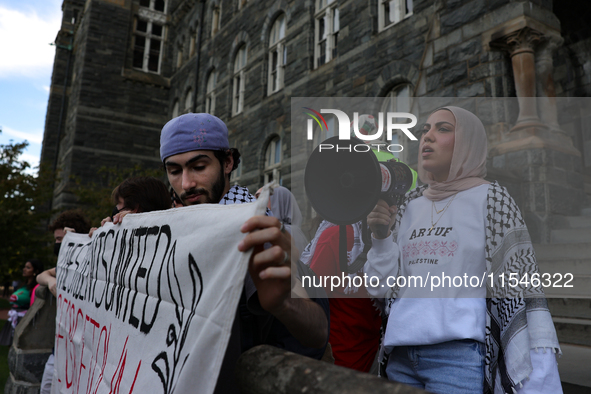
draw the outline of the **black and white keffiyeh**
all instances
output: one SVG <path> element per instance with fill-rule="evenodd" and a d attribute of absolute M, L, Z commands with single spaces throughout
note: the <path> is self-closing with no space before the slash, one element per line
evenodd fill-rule
<path fill-rule="evenodd" d="M 514 287 L 506 285 L 511 273 L 522 279 L 526 273 L 531 279 L 532 274 L 539 273 L 532 244 L 524 220 L 518 207 L 505 188 L 495 182 L 490 184 L 487 197 L 486 236 L 485 256 L 486 260 L 487 276 L 492 274 L 493 283 L 487 279 L 486 322 L 486 345 L 484 394 L 515 393 L 515 388 L 528 378 L 532 370 L 530 354 L 531 349 L 547 348 L 560 355 L 561 353 L 555 330 L 541 284 L 535 287 L 531 282 Z M 400 222 L 409 202 L 422 195 L 427 186 L 423 185 L 408 193 L 404 201 L 398 208 L 395 229 L 399 228 Z M 392 288 L 391 297 L 386 304 L 386 315 L 396 295 L 398 289 Z M 384 356 L 381 363 L 388 363 Z M 503 274 L 505 282 L 501 283 Z M 398 234 L 393 234 L 395 240 Z"/>
<path fill-rule="evenodd" d="M 247 188 L 236 185 L 233 185 L 229 190 L 222 198 L 219 203 L 221 205 L 226 205 L 246 203 L 253 202 L 257 199 L 251 194 Z"/>

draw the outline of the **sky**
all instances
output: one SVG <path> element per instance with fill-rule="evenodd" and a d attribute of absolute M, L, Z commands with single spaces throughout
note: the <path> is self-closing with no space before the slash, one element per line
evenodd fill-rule
<path fill-rule="evenodd" d="M 50 43 L 53 43 L 60 27 L 62 15 L 61 10 L 62 0 L 0 0 L 0 129 L 0 144 L 6 144 L 11 140 L 15 142 L 29 141 L 29 146 L 20 159 L 29 162 L 33 168 L 38 165 L 41 149 L 55 49 Z"/>

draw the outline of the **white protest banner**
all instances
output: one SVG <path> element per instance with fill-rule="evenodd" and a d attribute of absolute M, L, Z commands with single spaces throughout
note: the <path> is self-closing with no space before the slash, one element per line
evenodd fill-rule
<path fill-rule="evenodd" d="M 251 216 L 264 214 L 268 195 L 254 203 L 234 205 L 209 204 L 127 216 L 121 225 L 109 224 L 96 231 L 91 242 L 87 235 L 68 233 L 62 244 L 57 264 L 57 304 L 54 383 L 51 393 L 213 393 L 230 334 L 251 253 L 238 252 L 237 245 L 245 236 L 239 229 Z"/>

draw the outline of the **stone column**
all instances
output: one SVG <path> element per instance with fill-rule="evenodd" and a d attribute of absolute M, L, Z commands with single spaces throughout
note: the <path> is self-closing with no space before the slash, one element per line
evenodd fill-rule
<path fill-rule="evenodd" d="M 511 130 L 514 131 L 526 128 L 535 127 L 545 127 L 540 121 L 537 110 L 535 96 L 536 98 L 536 64 L 534 52 L 535 48 L 544 38 L 543 34 L 529 27 L 525 27 L 521 29 L 508 34 L 491 42 L 491 47 L 494 47 L 505 50 L 510 54 L 511 58 L 516 90 L 519 106 L 519 115 L 516 123 Z"/>
<path fill-rule="evenodd" d="M 552 131 L 562 133 L 558 121 L 554 80 L 552 75 L 553 71 L 553 54 L 556 49 L 561 46 L 564 40 L 561 36 L 554 34 L 547 34 L 545 39 L 538 47 L 536 57 L 537 85 L 538 105 L 542 122 Z"/>
<path fill-rule="evenodd" d="M 552 231 L 560 223 L 566 221 L 565 217 L 579 215 L 583 200 L 583 192 L 580 169 L 580 153 L 573 145 L 572 139 L 560 130 L 552 71 L 552 52 L 562 41 L 559 31 L 528 17 L 521 17 L 500 26 L 489 33 L 491 48 L 506 51 L 511 57 L 513 75 L 517 96 L 514 100 L 519 106 L 518 118 L 508 132 L 501 132 L 489 149 L 491 171 L 506 172 L 515 176 L 514 187 L 511 192 L 518 201 L 534 243 L 551 243 L 553 238 Z M 507 98 L 507 109 L 513 106 L 513 99 Z"/>

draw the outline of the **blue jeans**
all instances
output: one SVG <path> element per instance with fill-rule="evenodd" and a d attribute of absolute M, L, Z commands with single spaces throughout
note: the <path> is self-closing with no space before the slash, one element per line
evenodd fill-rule
<path fill-rule="evenodd" d="M 473 340 L 458 340 L 432 345 L 395 347 L 391 354 L 386 369 L 388 379 L 426 390 L 438 394 L 479 394 L 483 393 L 485 347 L 483 343 Z"/>

